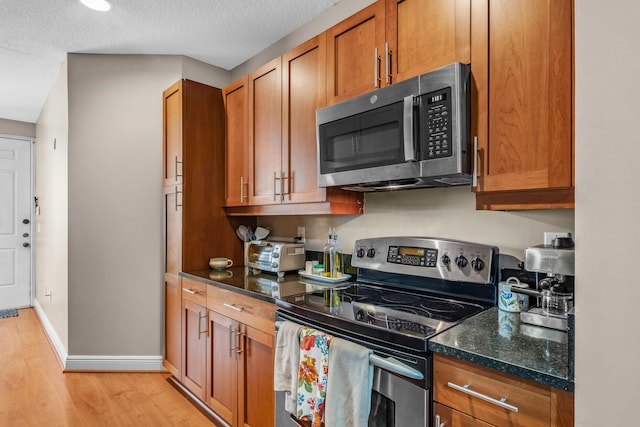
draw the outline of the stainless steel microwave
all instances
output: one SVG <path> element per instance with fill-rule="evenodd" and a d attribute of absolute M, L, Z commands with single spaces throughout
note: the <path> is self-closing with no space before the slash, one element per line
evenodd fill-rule
<path fill-rule="evenodd" d="M 319 187 L 337 186 L 353 191 L 378 191 L 425 187 L 439 187 L 471 184 L 470 159 L 470 65 L 461 63 L 453 63 L 436 70 L 316 111 L 318 175 Z"/>

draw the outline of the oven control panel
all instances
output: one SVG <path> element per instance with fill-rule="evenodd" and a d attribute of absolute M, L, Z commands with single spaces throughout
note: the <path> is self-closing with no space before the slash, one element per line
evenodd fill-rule
<path fill-rule="evenodd" d="M 352 265 L 356 267 L 401 274 L 406 274 L 439 279 L 477 283 L 493 283 L 494 264 L 498 262 L 498 247 L 469 242 L 421 237 L 383 237 L 357 240 L 355 244 L 352 259 Z"/>

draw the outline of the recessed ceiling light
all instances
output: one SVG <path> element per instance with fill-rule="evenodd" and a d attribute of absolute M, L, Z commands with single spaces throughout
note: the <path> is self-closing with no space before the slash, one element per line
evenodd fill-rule
<path fill-rule="evenodd" d="M 111 10 L 112 6 L 110 2 L 106 0 L 80 0 L 82 4 L 83 4 L 87 7 L 97 11 L 107 11 Z"/>

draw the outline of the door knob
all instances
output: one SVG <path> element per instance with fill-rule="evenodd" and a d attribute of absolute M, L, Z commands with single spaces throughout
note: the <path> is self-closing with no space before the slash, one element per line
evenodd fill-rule
<path fill-rule="evenodd" d="M 30 243 L 26 242 L 24 242 L 23 245 L 23 247 L 27 248 L 30 247 Z"/>
<path fill-rule="evenodd" d="M 23 222 L 23 224 L 29 224 L 30 222 L 30 220 L 29 219 L 25 219 L 21 222 Z"/>

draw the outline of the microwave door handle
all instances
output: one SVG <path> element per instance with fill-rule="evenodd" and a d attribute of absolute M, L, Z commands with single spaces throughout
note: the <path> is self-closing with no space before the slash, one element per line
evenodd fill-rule
<path fill-rule="evenodd" d="M 408 96 L 404 98 L 403 123 L 404 147 L 405 161 L 416 161 L 413 130 L 414 129 L 413 122 L 413 114 L 414 96 Z"/>

